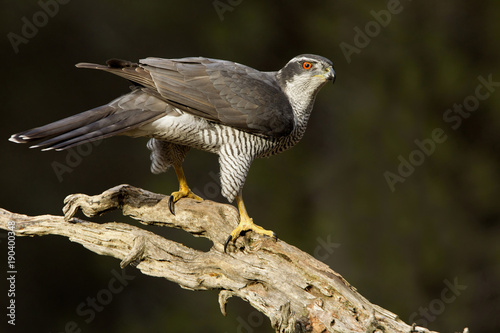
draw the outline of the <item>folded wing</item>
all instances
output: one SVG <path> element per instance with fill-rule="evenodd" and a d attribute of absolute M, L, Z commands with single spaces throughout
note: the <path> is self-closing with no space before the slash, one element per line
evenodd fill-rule
<path fill-rule="evenodd" d="M 147 58 L 140 61 L 141 65 L 150 75 L 158 91 L 166 101 L 187 112 L 204 118 L 247 131 L 274 137 L 286 136 L 294 129 L 294 117 L 292 109 L 287 97 L 279 87 L 272 74 L 258 71 L 249 67 L 234 62 L 202 58 L 163 59 L 159 58 Z"/>

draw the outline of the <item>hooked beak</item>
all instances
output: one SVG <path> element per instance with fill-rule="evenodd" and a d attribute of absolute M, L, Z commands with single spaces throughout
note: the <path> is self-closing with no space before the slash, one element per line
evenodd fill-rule
<path fill-rule="evenodd" d="M 331 80 L 333 85 L 334 81 L 335 83 L 336 76 L 335 72 L 333 68 L 333 66 L 329 66 L 326 71 L 323 75 L 326 80 Z"/>

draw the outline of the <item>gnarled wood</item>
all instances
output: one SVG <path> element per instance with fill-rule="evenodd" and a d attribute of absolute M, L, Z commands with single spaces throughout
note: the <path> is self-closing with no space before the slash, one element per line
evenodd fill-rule
<path fill-rule="evenodd" d="M 168 211 L 168 196 L 153 193 L 127 185 L 120 185 L 94 196 L 78 194 L 68 196 L 65 201 L 64 216 L 45 215 L 32 217 L 0 209 L 0 228 L 7 230 L 12 229 L 17 236 L 62 235 L 98 254 L 112 256 L 121 260 L 121 268 L 131 263 L 145 274 L 165 278 L 187 289 L 197 290 L 218 289 L 221 312 L 225 314 L 226 301 L 231 297 L 240 297 L 271 319 L 272 326 L 279 332 L 430 332 L 426 329 L 407 325 L 391 312 L 371 303 L 358 293 L 346 280 L 323 263 L 289 244 L 252 234 L 240 237 L 234 245 L 228 248 L 228 253 L 223 253 L 223 245 L 227 236 L 238 223 L 238 211 L 232 206 L 213 202 L 184 199 L 176 203 L 176 216 Z M 208 238 L 214 245 L 206 252 L 193 249 L 132 225 L 120 223 L 99 224 L 74 218 L 75 213 L 80 209 L 89 218 L 113 209 L 121 209 L 124 215 L 129 216 L 143 223 L 183 229 L 195 236 Z"/>

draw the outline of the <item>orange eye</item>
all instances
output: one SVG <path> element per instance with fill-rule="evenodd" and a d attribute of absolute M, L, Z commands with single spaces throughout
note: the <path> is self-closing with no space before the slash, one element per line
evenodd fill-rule
<path fill-rule="evenodd" d="M 312 65 L 310 62 L 304 62 L 302 65 L 303 68 L 307 70 L 311 69 Z"/>

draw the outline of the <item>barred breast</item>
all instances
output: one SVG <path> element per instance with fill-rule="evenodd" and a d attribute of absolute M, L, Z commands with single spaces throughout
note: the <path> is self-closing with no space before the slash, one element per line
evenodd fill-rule
<path fill-rule="evenodd" d="M 222 195 L 232 202 L 236 196 L 242 189 L 252 161 L 256 158 L 267 157 L 280 153 L 290 148 L 297 143 L 304 134 L 305 126 L 298 125 L 289 136 L 278 138 L 272 138 L 239 130 L 235 128 L 216 123 L 184 113 L 179 112 L 171 113 L 167 116 L 159 119 L 145 126 L 143 130 L 152 134 L 153 139 L 148 142 L 148 148 L 152 151 L 151 158 L 151 171 L 156 174 L 167 170 L 169 166 L 175 163 L 182 163 L 189 148 L 193 148 L 219 154 L 221 190 Z"/>

